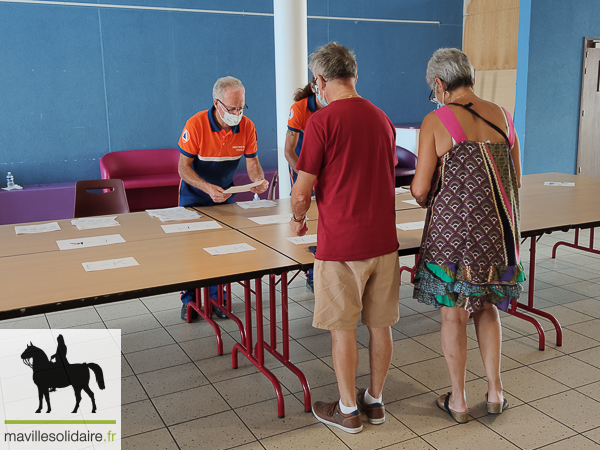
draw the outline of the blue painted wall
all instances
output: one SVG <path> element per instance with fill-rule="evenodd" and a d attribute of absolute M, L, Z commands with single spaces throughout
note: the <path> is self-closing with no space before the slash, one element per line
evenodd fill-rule
<path fill-rule="evenodd" d="M 0 173 L 12 171 L 18 183 L 23 185 L 100 178 L 99 158 L 109 151 L 149 148 L 175 147 L 185 121 L 197 111 L 211 107 L 212 86 L 218 77 L 232 75 L 241 79 L 245 86 L 249 117 L 256 123 L 259 139 L 259 156 L 264 167 L 277 167 L 273 17 L 228 15 L 177 11 L 134 10 L 64 5 L 0 3 Z M 308 15 L 423 20 L 439 20 L 442 25 L 377 23 L 312 19 L 308 21 L 308 52 L 334 39 L 354 50 L 359 64 L 359 92 L 384 110 L 394 122 L 419 122 L 433 107 L 427 100 L 429 89 L 424 80 L 426 63 L 437 47 L 462 47 L 462 0 L 383 0 L 376 2 L 357 0 L 308 0 Z M 210 0 L 89 0 L 88 3 L 273 13 L 272 0 L 233 0 L 225 2 Z"/>
<path fill-rule="evenodd" d="M 527 76 L 524 129 L 523 156 L 523 167 L 526 174 L 550 172 L 576 173 L 576 167 L 583 46 L 584 37 L 600 37 L 600 3 L 596 0 L 526 0 L 531 3 L 529 47 L 527 66 Z M 518 84 L 517 93 L 521 92 Z"/>

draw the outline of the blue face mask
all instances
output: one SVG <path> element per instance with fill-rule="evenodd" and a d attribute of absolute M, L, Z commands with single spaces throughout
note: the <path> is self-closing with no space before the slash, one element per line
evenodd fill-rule
<path fill-rule="evenodd" d="M 321 94 L 318 87 L 316 83 L 315 83 L 314 87 L 316 92 L 315 93 L 319 102 L 325 107 L 328 106 L 328 102 L 325 100 L 324 95 L 321 95 Z"/>
<path fill-rule="evenodd" d="M 432 90 L 429 97 L 429 100 L 436 105 L 436 109 L 438 109 L 446 105 L 444 103 L 439 101 L 436 96 L 434 91 Z M 443 94 L 443 100 L 445 96 L 445 91 Z"/>

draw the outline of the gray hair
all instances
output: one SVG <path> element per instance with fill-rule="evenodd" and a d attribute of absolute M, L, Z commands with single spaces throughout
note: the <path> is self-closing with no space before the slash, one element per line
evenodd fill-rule
<path fill-rule="evenodd" d="M 309 68 L 314 75 L 321 75 L 327 81 L 337 79 L 342 79 L 355 78 L 357 73 L 357 64 L 354 52 L 336 42 L 332 42 L 319 48 L 311 55 L 311 59 L 309 64 Z"/>
<path fill-rule="evenodd" d="M 474 86 L 474 70 L 467 56 L 461 51 L 455 48 L 439 48 L 433 55 L 428 63 L 426 73 L 426 80 L 428 84 L 435 93 L 436 90 L 435 79 L 438 78 L 446 84 L 446 90 L 450 92 L 457 88 L 465 86 L 470 87 Z"/>
<path fill-rule="evenodd" d="M 217 99 L 221 99 L 226 90 L 230 89 L 237 90 L 241 89 L 245 90 L 244 86 L 240 80 L 231 76 L 227 76 L 218 79 L 215 83 L 213 89 L 213 100 Z"/>

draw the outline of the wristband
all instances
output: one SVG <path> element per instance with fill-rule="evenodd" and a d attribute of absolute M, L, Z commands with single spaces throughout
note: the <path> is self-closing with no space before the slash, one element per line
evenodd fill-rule
<path fill-rule="evenodd" d="M 292 220 L 297 223 L 298 223 L 302 222 L 306 220 L 306 215 L 300 219 L 298 219 L 296 218 L 294 212 L 292 215 Z"/>

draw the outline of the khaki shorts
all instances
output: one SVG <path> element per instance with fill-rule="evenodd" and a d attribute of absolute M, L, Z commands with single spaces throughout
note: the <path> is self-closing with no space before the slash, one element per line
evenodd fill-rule
<path fill-rule="evenodd" d="M 313 327 L 322 329 L 335 330 L 355 330 L 359 317 L 362 313 L 362 323 L 369 327 L 380 328 L 391 326 L 399 320 L 399 286 L 400 282 L 399 267 L 399 260 L 397 251 L 386 255 L 359 261 L 329 261 L 315 260 L 313 273 L 314 279 L 315 305 L 313 321 Z"/>

